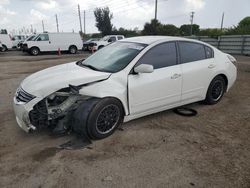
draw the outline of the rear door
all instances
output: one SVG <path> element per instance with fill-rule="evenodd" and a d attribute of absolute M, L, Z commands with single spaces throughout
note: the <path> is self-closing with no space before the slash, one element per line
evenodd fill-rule
<path fill-rule="evenodd" d="M 136 65 L 137 66 L 141 64 L 149 64 L 154 66 L 154 72 L 150 73 L 141 73 L 137 74 L 131 73 L 128 77 L 128 86 L 129 104 L 130 114 L 138 114 L 148 112 L 153 112 L 163 108 L 167 108 L 172 106 L 180 102 L 181 94 L 181 81 L 182 83 L 180 65 L 177 64 L 176 42 L 168 42 L 166 43 L 160 44 L 152 48 L 140 59 Z"/>
<path fill-rule="evenodd" d="M 211 48 L 200 43 L 185 41 L 178 41 L 178 47 L 180 55 L 180 60 L 182 72 L 182 77 L 183 81 L 182 86 L 182 101 L 186 103 L 201 100 L 203 100 L 206 94 L 207 90 L 209 84 L 212 79 L 216 65 L 214 59 L 213 51 Z"/>

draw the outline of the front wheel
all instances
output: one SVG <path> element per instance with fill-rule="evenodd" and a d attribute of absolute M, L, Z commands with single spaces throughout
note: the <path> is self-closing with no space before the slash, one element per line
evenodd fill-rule
<path fill-rule="evenodd" d="M 226 89 L 226 86 L 224 78 L 222 76 L 218 76 L 214 78 L 210 84 L 206 95 L 205 103 L 211 105 L 215 104 L 219 102 L 223 96 Z"/>
<path fill-rule="evenodd" d="M 123 110 L 122 105 L 119 100 L 113 98 L 107 97 L 109 98 L 97 99 L 91 99 L 81 104 L 75 112 L 74 116 L 74 120 L 75 122 L 73 125 L 73 129 L 77 132 L 81 134 L 85 134 L 87 133 L 91 138 L 96 139 L 102 139 L 107 137 L 114 133 L 115 129 L 123 122 L 124 113 Z"/>
<path fill-rule="evenodd" d="M 39 50 L 37 47 L 32 47 L 30 50 L 30 54 L 34 56 L 35 56 L 39 55 L 40 51 Z"/>

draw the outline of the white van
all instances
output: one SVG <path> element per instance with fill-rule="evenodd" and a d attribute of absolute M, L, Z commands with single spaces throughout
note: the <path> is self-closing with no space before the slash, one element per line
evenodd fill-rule
<path fill-rule="evenodd" d="M 26 41 L 23 45 L 23 51 L 25 51 L 31 54 L 32 55 L 37 55 L 41 52 L 51 52 L 60 50 L 61 51 L 68 51 L 72 54 L 76 54 L 77 50 L 82 48 L 82 41 L 80 35 L 77 33 L 42 33 L 37 35 L 34 39 L 30 41 Z"/>
<path fill-rule="evenodd" d="M 0 40 L 2 44 L 2 51 L 7 51 L 7 50 L 12 48 L 13 44 L 11 38 L 8 34 L 0 34 Z"/>

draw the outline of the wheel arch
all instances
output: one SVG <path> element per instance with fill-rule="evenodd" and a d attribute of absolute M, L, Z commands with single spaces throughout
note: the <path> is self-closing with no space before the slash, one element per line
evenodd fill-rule
<path fill-rule="evenodd" d="M 220 76 L 224 79 L 225 83 L 225 87 L 226 85 L 225 90 L 226 93 L 228 86 L 228 80 L 227 76 L 223 73 L 219 73 L 221 74 L 217 74 L 213 79 L 218 76 Z"/>
<path fill-rule="evenodd" d="M 69 51 L 71 47 L 74 47 L 78 50 L 77 46 L 75 44 L 71 44 L 71 46 L 70 44 L 68 49 Z"/>
<path fill-rule="evenodd" d="M 39 47 L 37 46 L 33 46 L 28 49 L 31 50 L 32 48 L 36 48 L 40 51 L 41 51 Z"/>

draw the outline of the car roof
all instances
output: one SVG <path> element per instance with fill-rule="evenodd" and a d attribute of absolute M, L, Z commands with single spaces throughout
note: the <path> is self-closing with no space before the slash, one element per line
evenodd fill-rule
<path fill-rule="evenodd" d="M 189 41 L 193 41 L 198 42 L 200 41 L 184 38 L 180 37 L 164 36 L 140 36 L 138 37 L 133 37 L 124 39 L 121 41 L 128 42 L 133 42 L 138 43 L 147 44 L 149 45 L 153 43 L 163 41 L 161 42 L 165 41 L 182 40 Z"/>

